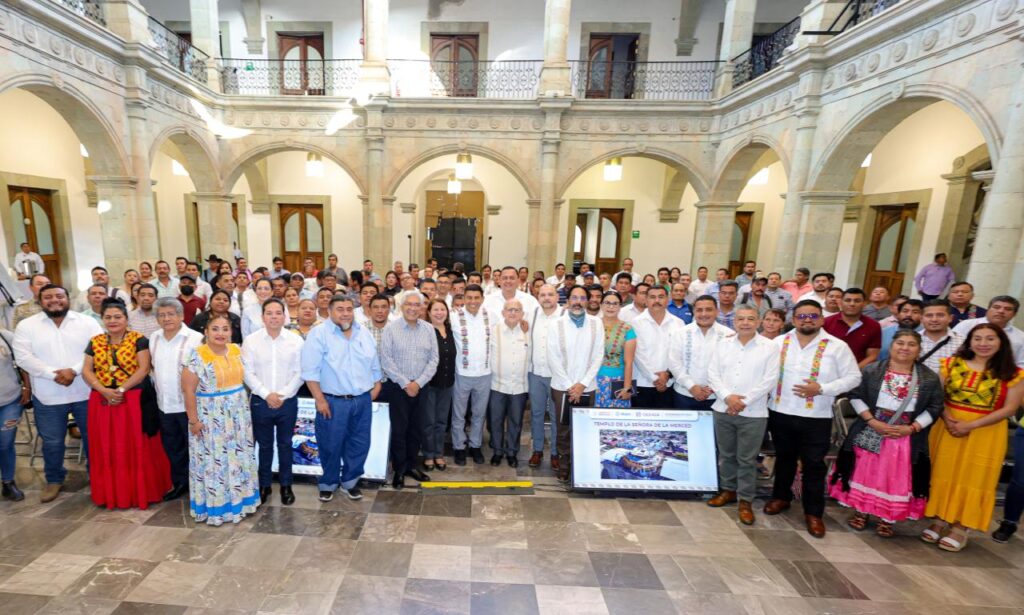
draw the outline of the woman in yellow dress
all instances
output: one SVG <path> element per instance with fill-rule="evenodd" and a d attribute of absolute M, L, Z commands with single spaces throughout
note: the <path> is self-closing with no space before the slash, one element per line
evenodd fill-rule
<path fill-rule="evenodd" d="M 923 541 L 938 544 L 940 549 L 956 552 L 965 548 L 969 529 L 988 531 L 995 503 L 996 489 L 1007 448 L 1008 418 L 1014 414 L 1024 396 L 1024 370 L 1017 368 L 1009 338 L 1001 328 L 989 323 L 980 323 L 971 330 L 964 345 L 952 356 L 941 362 L 940 375 L 945 393 L 945 407 L 942 424 L 934 426 L 930 438 L 932 466 L 930 496 L 925 514 L 936 519 L 921 535 Z"/>

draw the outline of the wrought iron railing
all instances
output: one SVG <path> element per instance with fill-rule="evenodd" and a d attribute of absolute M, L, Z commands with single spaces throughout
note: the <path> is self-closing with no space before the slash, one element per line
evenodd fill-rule
<path fill-rule="evenodd" d="M 770 71 L 776 67 L 786 48 L 792 44 L 800 30 L 801 17 L 797 17 L 793 20 L 766 37 L 754 44 L 752 48 L 732 59 L 733 69 L 733 87 L 738 87 Z"/>
<path fill-rule="evenodd" d="M 59 4 L 67 8 L 71 11 L 92 21 L 100 25 L 105 27 L 106 23 L 100 3 L 86 0 L 54 0 Z"/>
<path fill-rule="evenodd" d="M 345 96 L 353 94 L 359 78 L 360 59 L 299 60 L 241 59 L 222 58 L 220 70 L 222 92 L 226 94 L 258 96 L 304 95 L 311 96 Z"/>
<path fill-rule="evenodd" d="M 808 31 L 803 34 L 816 35 L 836 35 L 862 22 L 875 16 L 898 3 L 900 0 L 849 0 L 828 28 L 822 31 Z"/>
<path fill-rule="evenodd" d="M 572 84 L 576 98 L 599 99 L 666 100 L 674 101 L 707 100 L 712 96 L 716 72 L 720 63 L 715 61 L 651 62 L 599 61 L 572 61 Z"/>
<path fill-rule="evenodd" d="M 202 83 L 207 85 L 207 63 L 210 57 L 156 19 L 149 17 L 149 33 L 156 48 L 166 61 L 179 71 Z"/>
<path fill-rule="evenodd" d="M 524 99 L 536 97 L 542 63 L 538 60 L 474 61 L 388 60 L 388 64 L 391 74 L 392 94 L 397 97 L 463 97 L 509 99 Z"/>

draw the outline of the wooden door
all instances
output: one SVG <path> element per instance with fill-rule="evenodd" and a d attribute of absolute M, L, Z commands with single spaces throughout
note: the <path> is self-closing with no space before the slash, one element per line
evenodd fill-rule
<path fill-rule="evenodd" d="M 202 235 L 198 203 L 193 201 L 192 208 L 195 249 L 194 260 L 199 263 L 204 263 L 208 254 L 204 253 L 201 239 Z M 231 205 L 231 212 L 233 221 L 233 225 L 230 230 L 231 234 L 231 239 L 234 245 L 241 246 L 240 233 L 240 229 L 238 219 L 238 204 L 234 202 Z M 228 259 L 234 255 L 228 255 L 220 254 L 216 255 L 222 259 Z"/>
<path fill-rule="evenodd" d="M 917 204 L 875 207 L 876 217 L 869 256 L 868 267 L 864 288 L 869 289 L 879 286 L 886 287 L 893 296 L 902 292 L 907 264 L 910 256 L 910 245 L 916 226 Z"/>
<path fill-rule="evenodd" d="M 316 34 L 279 34 L 278 39 L 281 64 L 280 76 L 282 93 L 288 95 L 324 95 L 325 88 L 324 38 L 322 33 Z"/>
<path fill-rule="evenodd" d="M 599 209 L 596 259 L 595 266 L 597 275 L 604 273 L 611 275 L 618 271 L 620 260 L 620 250 L 622 234 L 622 226 L 624 214 L 623 209 Z"/>
<path fill-rule="evenodd" d="M 9 186 L 9 198 L 11 219 L 15 241 L 14 252 L 20 251 L 20 244 L 27 241 L 32 251 L 40 255 L 44 263 L 44 272 L 53 284 L 61 284 L 61 266 L 58 248 L 58 219 L 54 212 L 52 192 L 37 189 Z"/>
<path fill-rule="evenodd" d="M 574 265 L 583 262 L 586 253 L 587 241 L 588 215 L 583 212 L 577 212 L 576 225 L 574 237 L 574 251 L 573 255 Z"/>
<path fill-rule="evenodd" d="M 475 34 L 431 34 L 431 55 L 432 71 L 441 82 L 447 95 L 457 97 L 476 97 L 478 81 L 479 36 Z"/>
<path fill-rule="evenodd" d="M 743 265 L 748 258 L 747 254 L 748 250 L 752 222 L 753 216 L 753 212 L 736 212 L 732 235 L 730 254 L 729 269 L 730 279 L 734 279 L 743 271 Z"/>
<path fill-rule="evenodd" d="M 281 239 L 286 270 L 294 272 L 301 272 L 304 258 L 313 258 L 317 270 L 325 265 L 324 250 L 323 209 L 322 205 L 280 205 Z"/>
<path fill-rule="evenodd" d="M 591 36 L 588 55 L 585 98 L 610 98 L 612 90 L 613 51 L 614 39 L 611 34 L 592 34 Z"/>

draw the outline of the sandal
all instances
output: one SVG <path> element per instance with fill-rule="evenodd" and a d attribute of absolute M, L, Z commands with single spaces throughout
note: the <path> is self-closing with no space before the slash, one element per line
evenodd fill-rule
<path fill-rule="evenodd" d="M 862 531 L 866 528 L 868 521 L 868 515 L 856 511 L 850 518 L 847 523 L 849 527 L 857 531 Z"/>
<path fill-rule="evenodd" d="M 968 530 L 965 528 L 956 528 L 950 530 L 949 534 L 940 539 L 938 543 L 939 549 L 950 552 L 960 552 L 967 544 L 967 538 Z"/>
<path fill-rule="evenodd" d="M 932 544 L 938 543 L 949 530 L 948 525 L 940 522 L 935 522 L 923 531 L 920 536 L 921 540 L 927 543 Z"/>
<path fill-rule="evenodd" d="M 433 471 L 435 467 L 434 459 L 424 459 L 423 466 L 426 471 Z"/>
<path fill-rule="evenodd" d="M 895 536 L 894 523 L 884 521 L 880 520 L 877 525 L 876 529 L 876 533 L 879 537 L 886 538 L 891 538 Z"/>
<path fill-rule="evenodd" d="M 435 461 L 436 470 L 441 471 L 445 471 L 447 466 L 445 460 L 442 458 L 437 458 Z"/>

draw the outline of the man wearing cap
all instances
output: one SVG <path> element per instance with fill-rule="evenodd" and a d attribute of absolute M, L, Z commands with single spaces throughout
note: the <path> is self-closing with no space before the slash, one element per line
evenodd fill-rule
<path fill-rule="evenodd" d="M 178 285 L 178 299 L 181 303 L 183 307 L 183 320 L 186 326 L 190 326 L 197 313 L 201 312 L 206 307 L 206 299 L 200 296 L 196 292 L 196 281 L 194 275 L 187 273 L 180 277 Z"/>

